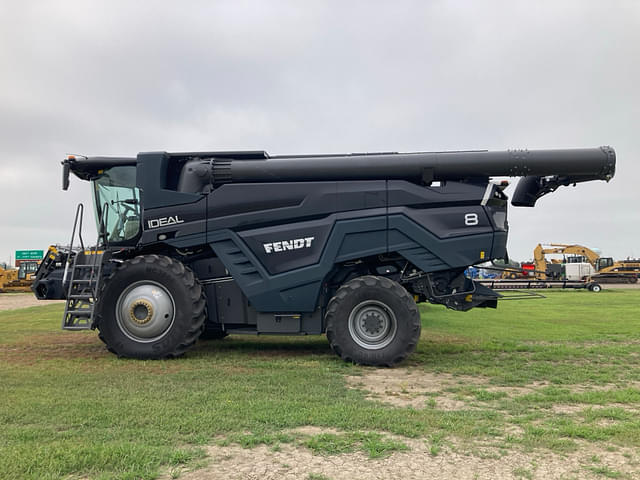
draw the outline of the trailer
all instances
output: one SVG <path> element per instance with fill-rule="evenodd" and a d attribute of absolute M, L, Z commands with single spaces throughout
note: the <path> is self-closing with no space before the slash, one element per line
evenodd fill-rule
<path fill-rule="evenodd" d="M 549 289 L 586 289 L 593 292 L 599 292 L 603 289 L 600 284 L 596 282 L 584 280 L 552 280 L 520 279 L 514 280 L 508 279 L 500 280 L 480 280 L 479 283 L 493 290 L 526 290 Z"/>

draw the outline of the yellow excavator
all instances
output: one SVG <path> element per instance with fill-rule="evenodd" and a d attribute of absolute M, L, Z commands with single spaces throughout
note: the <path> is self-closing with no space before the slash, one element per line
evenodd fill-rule
<path fill-rule="evenodd" d="M 588 281 L 596 281 L 602 283 L 636 283 L 640 274 L 640 259 L 634 259 L 615 261 L 610 257 L 601 257 L 594 251 L 587 247 L 579 245 L 557 244 L 552 243 L 550 244 L 538 244 L 534 250 L 534 260 L 536 273 L 536 277 L 541 280 L 546 280 L 553 275 L 554 270 L 551 265 L 559 263 L 557 260 L 550 264 L 546 259 L 546 254 L 555 254 L 581 256 L 585 258 L 587 262 L 591 264 L 595 272 L 589 276 Z"/>

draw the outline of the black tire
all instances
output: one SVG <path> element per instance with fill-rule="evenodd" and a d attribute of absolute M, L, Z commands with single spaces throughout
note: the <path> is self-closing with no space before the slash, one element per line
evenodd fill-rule
<path fill-rule="evenodd" d="M 602 287 L 597 283 L 593 283 L 589 286 L 589 290 L 593 292 L 598 293 L 602 290 Z"/>
<path fill-rule="evenodd" d="M 96 307 L 96 316 L 100 339 L 107 345 L 108 350 L 122 357 L 145 359 L 160 359 L 180 356 L 194 344 L 203 331 L 206 314 L 206 302 L 203 290 L 192 271 L 180 262 L 165 256 L 145 255 L 123 262 L 105 281 L 100 291 Z"/>
<path fill-rule="evenodd" d="M 385 277 L 373 276 L 363 276 L 351 280 L 340 287 L 328 305 L 325 319 L 327 337 L 332 350 L 344 360 L 364 365 L 379 366 L 392 366 L 404 360 L 416 347 L 420 337 L 421 325 L 419 312 L 415 302 L 409 293 L 399 284 Z"/>

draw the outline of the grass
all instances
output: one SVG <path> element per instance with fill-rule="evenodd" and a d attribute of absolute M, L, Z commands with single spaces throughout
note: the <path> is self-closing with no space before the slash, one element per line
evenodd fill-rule
<path fill-rule="evenodd" d="M 387 439 L 382 435 L 377 433 L 371 433 L 354 432 L 356 433 L 338 434 L 322 434 L 313 436 L 304 442 L 304 445 L 315 453 L 333 455 L 335 454 L 348 453 L 360 450 L 367 454 L 369 458 L 382 458 L 387 456 L 396 451 L 405 451 L 409 448 L 401 442 Z"/>
<path fill-rule="evenodd" d="M 425 398 L 426 409 L 393 407 L 366 399 L 363 391 L 347 388 L 343 376 L 365 374 L 368 369 L 341 362 L 330 350 L 324 337 L 233 337 L 220 341 L 202 342 L 184 358 L 164 361 L 120 360 L 106 351 L 94 332 L 60 332 L 61 304 L 0 312 L 0 380 L 3 391 L 0 404 L 0 478 L 49 479 L 82 476 L 99 479 L 153 479 L 161 472 L 199 461 L 205 456 L 202 446 L 216 442 L 236 443 L 248 448 L 262 443 L 277 450 L 282 443 L 296 443 L 323 455 L 360 450 L 373 459 L 407 447 L 381 432 L 425 439 L 432 455 L 439 455 L 445 438 L 492 441 L 504 448 L 543 448 L 565 453 L 577 448 L 577 440 L 637 449 L 640 445 L 640 420 L 635 409 L 640 409 L 640 290 L 606 290 L 596 295 L 585 291 L 545 293 L 548 299 L 503 302 L 498 310 L 480 308 L 463 314 L 432 305 L 422 306 L 423 334 L 417 352 L 403 365 L 413 370 L 483 378 L 488 388 L 461 386 L 454 391 L 470 407 L 453 411 L 437 410 L 437 398 Z M 308 425 L 336 429 L 341 433 L 302 436 L 289 433 L 295 428 Z M 621 473 L 596 464 L 590 470 L 597 476 L 614 478 Z M 488 387 L 524 387 L 536 386 L 518 396 L 504 393 Z M 522 435 L 504 435 L 506 428 L 520 426 Z M 574 407 L 569 413 L 553 411 L 564 404 Z M 527 479 L 526 470 L 513 473 Z"/>
<path fill-rule="evenodd" d="M 613 470 L 606 466 L 598 466 L 596 467 L 589 467 L 588 471 L 589 470 L 594 473 L 603 477 L 616 479 L 619 478 L 624 478 L 623 474 L 617 471 Z"/>
<path fill-rule="evenodd" d="M 533 473 L 529 470 L 522 467 L 519 467 L 515 469 L 514 468 L 513 473 L 516 478 L 523 478 L 529 480 L 533 479 Z"/>
<path fill-rule="evenodd" d="M 330 480 L 330 478 L 321 474 L 311 473 L 307 476 L 307 480 Z"/>

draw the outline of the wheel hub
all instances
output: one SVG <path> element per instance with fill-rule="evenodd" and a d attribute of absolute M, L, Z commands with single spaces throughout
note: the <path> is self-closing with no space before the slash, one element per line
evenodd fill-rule
<path fill-rule="evenodd" d="M 366 314 L 362 315 L 361 322 L 361 327 L 364 332 L 372 336 L 379 335 L 384 328 L 386 320 L 382 317 L 380 313 L 376 311 L 368 311 Z"/>
<path fill-rule="evenodd" d="M 153 307 L 150 302 L 141 298 L 134 301 L 131 305 L 129 309 L 129 314 L 130 318 L 133 322 L 138 324 L 143 325 L 149 322 L 153 317 Z"/>
<path fill-rule="evenodd" d="M 116 307 L 116 318 L 118 326 L 125 335 L 134 341 L 146 343 L 155 341 L 163 337 L 169 330 L 175 318 L 175 305 L 172 297 L 166 288 L 158 283 L 147 281 L 135 282 L 125 289 L 119 296 Z"/>
<path fill-rule="evenodd" d="M 395 337 L 397 329 L 397 321 L 394 313 L 387 305 L 380 301 L 376 300 L 367 300 L 357 305 L 353 309 L 349 317 L 349 331 L 354 342 L 365 349 L 376 350 L 383 348 L 389 344 Z"/>

